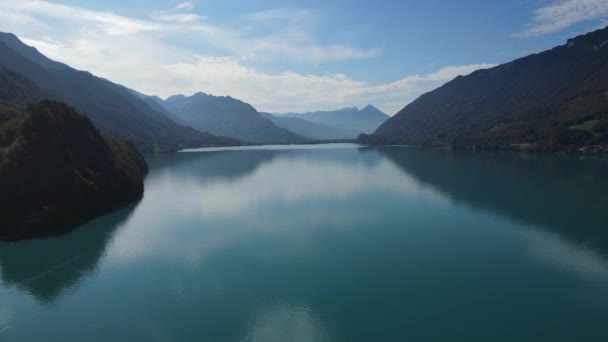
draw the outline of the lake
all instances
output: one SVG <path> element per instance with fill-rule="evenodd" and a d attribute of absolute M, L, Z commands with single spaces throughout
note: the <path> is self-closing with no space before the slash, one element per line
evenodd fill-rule
<path fill-rule="evenodd" d="M 410 147 L 371 148 L 347 145 L 277 146 L 205 150 L 147 157 L 150 168 L 142 201 L 90 222 L 65 237 L 14 243 L 0 243 L 0 341 L 456 341 L 608 341 L 608 163 L 607 158 L 419 149 Z"/>

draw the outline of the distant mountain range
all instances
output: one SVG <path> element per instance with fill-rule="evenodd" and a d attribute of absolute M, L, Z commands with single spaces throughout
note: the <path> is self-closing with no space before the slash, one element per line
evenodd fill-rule
<path fill-rule="evenodd" d="M 263 116 L 251 105 L 228 96 L 214 96 L 200 92 L 191 96 L 175 95 L 164 101 L 157 97 L 147 99 L 161 106 L 175 117 L 177 121 L 182 122 L 194 128 L 214 134 L 238 139 L 246 142 L 261 143 L 292 143 L 305 142 L 307 139 L 275 124 Z"/>
<path fill-rule="evenodd" d="M 155 148 L 172 151 L 187 147 L 198 147 L 210 145 L 232 145 L 240 143 L 233 139 L 218 137 L 178 124 L 158 107 L 152 107 L 150 103 L 137 96 L 124 87 L 86 72 L 76 70 L 64 64 L 50 60 L 35 49 L 22 43 L 14 34 L 0 33 L 0 65 L 30 81 L 45 92 L 48 97 L 63 101 L 86 113 L 101 130 L 110 136 L 129 139 L 142 150 L 151 150 Z"/>
<path fill-rule="evenodd" d="M 296 117 L 290 117 L 268 113 L 259 113 L 264 117 L 268 119 L 278 126 L 291 131 L 301 136 L 311 139 L 322 140 L 345 139 L 353 139 L 353 133 L 349 131 L 334 127 L 320 124 L 309 121 Z"/>
<path fill-rule="evenodd" d="M 34 48 L 26 45 L 11 33 L 0 33 L 0 66 L 3 72 L 16 73 L 36 86 L 37 92 L 31 92 L 29 103 L 48 98 L 67 103 L 87 115 L 105 135 L 131 140 L 141 151 L 161 150 L 174 151 L 184 148 L 223 145 L 237 145 L 243 142 L 254 143 L 301 143 L 313 140 L 340 139 L 354 139 L 360 133 L 370 133 L 388 117 L 372 106 L 363 109 L 349 108 L 333 112 L 319 112 L 276 117 L 266 114 L 262 115 L 251 105 L 228 96 L 215 96 L 197 92 L 193 96 L 175 95 L 164 100 L 156 96 L 148 96 L 133 90 L 49 59 Z"/>
<path fill-rule="evenodd" d="M 166 109 L 164 100 L 157 96 L 153 95 L 152 96 L 144 94 L 132 89 L 126 88 L 130 92 L 145 102 L 154 110 L 164 114 L 165 115 L 170 118 L 177 123 L 181 125 L 189 127 L 188 123 L 183 120 Z"/>
<path fill-rule="evenodd" d="M 360 110 L 355 107 L 332 111 L 324 111 L 310 112 L 301 114 L 295 113 L 290 113 L 281 115 L 265 113 L 263 114 L 279 126 L 290 130 L 300 135 L 313 139 L 355 139 L 360 133 L 371 133 L 390 117 L 371 105 L 369 105 Z"/>
<path fill-rule="evenodd" d="M 608 27 L 600 30 L 568 40 L 565 45 L 490 69 L 477 71 L 467 76 L 461 76 L 439 88 L 421 96 L 379 127 L 372 135 L 362 135 L 359 139 L 360 143 L 377 144 L 409 144 L 451 146 L 467 148 L 504 149 L 521 149 L 543 151 L 569 151 L 608 152 Z"/>

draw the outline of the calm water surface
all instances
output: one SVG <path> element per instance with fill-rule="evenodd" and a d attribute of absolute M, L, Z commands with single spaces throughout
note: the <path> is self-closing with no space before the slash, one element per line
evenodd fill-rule
<path fill-rule="evenodd" d="M 0 245 L 0 341 L 464 341 L 608 341 L 608 164 L 606 159 L 429 150 L 402 147 L 360 148 L 350 144 L 199 151 L 147 158 L 152 169 L 147 178 L 145 196 L 139 203 L 91 222 L 65 237 Z"/>

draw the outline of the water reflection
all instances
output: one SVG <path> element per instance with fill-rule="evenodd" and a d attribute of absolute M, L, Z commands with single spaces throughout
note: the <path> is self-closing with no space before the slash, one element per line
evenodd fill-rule
<path fill-rule="evenodd" d="M 276 159 L 287 160 L 302 160 L 317 163 L 329 162 L 346 166 L 353 165 L 359 165 L 371 168 L 383 159 L 377 152 L 358 149 L 354 144 L 347 148 L 343 147 L 332 149 L 328 148 L 286 149 L 246 149 L 242 150 L 232 149 L 225 151 L 219 151 L 191 152 L 166 155 L 151 155 L 147 158 L 151 171 L 150 175 L 152 180 L 164 176 L 194 178 L 211 181 L 218 180 L 237 180 L 253 173 L 263 165 L 270 164 Z M 289 178 L 290 174 L 286 174 L 284 178 Z"/>
<path fill-rule="evenodd" d="M 303 342 L 319 342 L 330 341 L 325 331 L 321 321 L 310 308 L 304 305 L 291 304 L 280 302 L 279 303 L 261 308 L 247 330 L 246 335 L 243 339 L 244 342 L 280 342 L 284 341 Z"/>
<path fill-rule="evenodd" d="M 450 197 L 454 203 L 462 203 L 507 217 L 514 221 L 528 223 L 525 228 L 514 228 L 526 246 L 527 253 L 539 261 L 548 264 L 564 272 L 569 272 L 593 281 L 607 282 L 608 278 L 608 214 L 605 207 L 608 202 L 608 158 L 578 158 L 569 156 L 537 155 L 506 153 L 435 150 L 423 150 L 412 148 L 384 148 L 377 149 L 395 164 L 420 181 L 430 185 L 438 191 Z"/>
<path fill-rule="evenodd" d="M 608 159 L 583 159 L 572 157 L 562 157 L 551 155 L 522 155 L 514 153 L 474 152 L 442 150 L 423 150 L 412 148 L 397 148 L 385 147 L 377 150 L 401 169 L 420 182 L 431 185 L 436 190 L 449 197 L 455 203 L 462 203 L 509 217 L 515 221 L 529 223 L 555 232 L 586 245 L 593 245 L 608 253 L 608 211 L 606 207 L 608 200 Z"/>
<path fill-rule="evenodd" d="M 590 280 L 604 282 L 608 282 L 608 258 L 599 252 L 591 248 L 562 238 L 558 234 L 538 229 L 530 228 L 521 231 L 522 239 L 527 243 L 528 251 L 532 256 L 543 262 L 553 265 L 562 271 L 575 273 Z"/>
<path fill-rule="evenodd" d="M 148 178 L 153 180 L 159 177 L 170 175 L 170 177 L 178 177 L 208 179 L 217 179 L 234 180 L 245 176 L 253 172 L 261 165 L 272 161 L 281 151 L 263 150 L 255 151 L 251 153 L 248 151 L 237 151 L 226 152 L 214 151 L 202 153 L 180 153 L 165 155 L 151 155 L 147 156 L 147 161 L 150 167 L 150 173 Z M 204 173 L 199 171 L 204 169 Z"/>
<path fill-rule="evenodd" d="M 415 196 L 424 195 L 424 190 L 417 187 L 415 182 L 404 177 L 399 170 L 387 164 L 377 152 L 362 153 L 354 146 L 348 149 L 262 150 L 192 153 L 158 156 L 150 159 L 151 171 L 146 181 L 146 192 L 143 204 L 131 224 L 132 228 L 121 233 L 109 254 L 112 262 L 131 263 L 150 255 L 162 255 L 167 258 L 182 260 L 192 264 L 200 262 L 209 252 L 250 228 L 281 232 L 289 230 L 291 226 L 306 221 L 312 226 L 327 224 L 350 226 L 368 212 L 361 211 L 355 215 L 350 208 L 327 208 L 325 201 L 339 201 L 354 193 L 376 189 L 395 190 Z M 289 220 L 280 219 L 277 214 L 281 213 L 292 216 Z M 181 248 L 176 252 L 174 245 L 176 239 L 180 240 Z M 177 236 L 171 234 L 177 225 L 182 233 Z M 386 172 L 383 177 L 373 177 L 375 172 Z M 297 203 L 308 203 L 305 207 L 297 209 Z M 401 181 L 396 184 L 390 180 L 396 178 Z M 307 233 L 296 229 L 293 233 Z M 274 214 L 262 214 L 267 210 Z"/>
<path fill-rule="evenodd" d="M 116 230 L 127 221 L 137 204 L 133 204 L 127 207 L 92 221 L 84 225 L 66 236 L 21 242 L 11 243 L 0 243 L 0 272 L 2 281 L 5 285 L 14 286 L 20 290 L 28 293 L 41 302 L 49 304 L 56 300 L 65 291 L 77 285 L 88 275 L 94 271 L 103 255 Z"/>
<path fill-rule="evenodd" d="M 344 149 L 247 150 L 243 151 L 192 153 L 182 153 L 186 156 L 170 156 L 171 160 L 180 160 L 179 164 L 171 169 L 171 187 L 180 188 L 184 192 L 180 195 L 181 209 L 188 211 L 199 211 L 202 216 L 226 216 L 270 204 L 299 202 L 316 199 L 343 199 L 355 193 L 371 189 L 390 190 L 413 196 L 423 195 L 434 196 L 404 174 L 386 164 L 381 155 L 376 152 L 356 148 Z M 162 177 L 162 170 L 152 173 L 151 182 Z M 375 176 L 383 173 L 382 177 Z"/>
<path fill-rule="evenodd" d="M 506 340 L 571 340 L 582 331 L 593 337 L 603 334 L 608 305 L 606 287 L 608 264 L 600 230 L 607 214 L 597 209 L 607 196 L 592 185 L 604 187 L 603 166 L 552 161 L 537 157 L 495 154 L 475 154 L 396 148 L 369 149 L 352 147 L 344 149 L 298 149 L 187 153 L 149 157 L 151 171 L 146 180 L 146 194 L 134 213 L 79 229 L 64 238 L 22 244 L 8 254 L 0 244 L 0 262 L 6 306 L 0 300 L 0 339 L 43 340 L 50 335 L 65 336 L 67 340 L 90 340 L 329 341 L 472 340 L 494 340 L 498 333 Z M 32 293 L 43 305 L 30 307 L 22 294 Z M 575 222 L 586 222 L 581 233 Z M 575 326 L 565 324 L 583 317 Z"/>

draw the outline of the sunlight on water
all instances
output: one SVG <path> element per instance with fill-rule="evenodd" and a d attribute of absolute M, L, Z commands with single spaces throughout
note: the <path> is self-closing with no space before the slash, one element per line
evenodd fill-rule
<path fill-rule="evenodd" d="M 253 342 L 278 342 L 282 341 L 307 342 L 317 342 L 330 341 L 326 335 L 321 321 L 309 307 L 298 305 L 291 305 L 284 303 L 278 303 L 273 305 L 263 307 L 256 315 L 247 330 L 246 336 L 242 341 Z"/>

